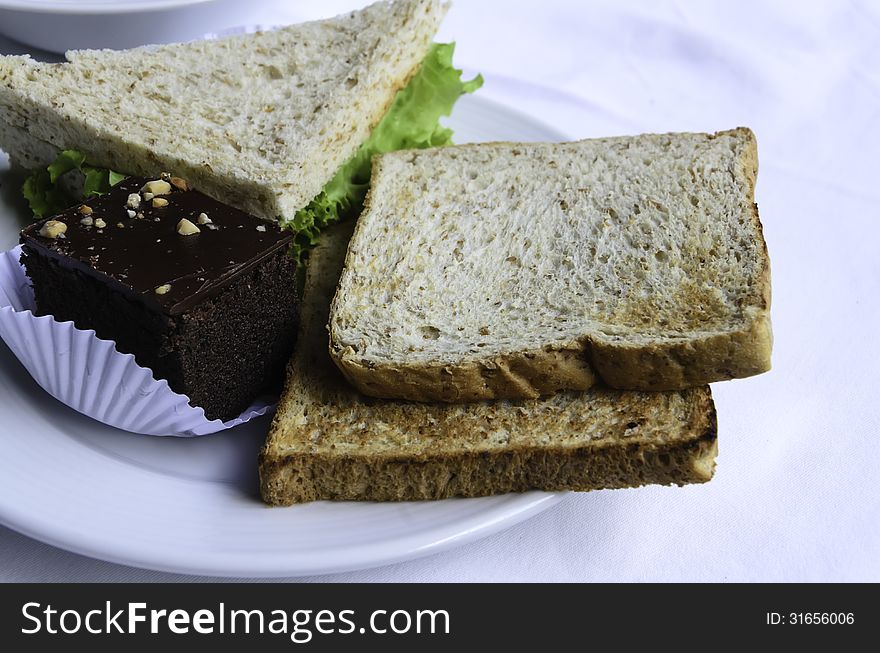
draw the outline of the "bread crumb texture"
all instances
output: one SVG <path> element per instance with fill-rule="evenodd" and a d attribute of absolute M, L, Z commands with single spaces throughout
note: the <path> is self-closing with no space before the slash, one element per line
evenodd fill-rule
<path fill-rule="evenodd" d="M 67 52 L 68 63 L 44 64 L 23 56 L 0 56 L 0 147 L 26 169 L 48 166 L 60 149 L 80 149 L 92 165 L 147 176 L 169 169 L 205 193 L 267 219 L 289 220 L 314 198 L 367 137 L 424 58 L 448 5 L 438 0 L 394 0 L 326 20 L 295 25 L 271 31 L 189 43 L 142 47 L 124 51 L 86 50 Z"/>
<path fill-rule="evenodd" d="M 566 390 L 584 390 L 599 380 L 621 389 L 670 390 L 759 373 L 769 369 L 771 345 L 769 260 L 754 199 L 758 152 L 752 131 L 741 128 L 716 134 L 668 134 L 596 139 L 562 144 L 483 144 L 388 154 L 377 159 L 367 208 L 356 229 L 331 317 L 332 352 L 343 371 L 365 394 L 421 400 L 466 401 L 493 398 L 532 398 Z"/>

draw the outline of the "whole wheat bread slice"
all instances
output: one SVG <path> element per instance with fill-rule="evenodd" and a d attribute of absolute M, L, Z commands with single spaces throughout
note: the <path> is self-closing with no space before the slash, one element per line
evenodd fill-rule
<path fill-rule="evenodd" d="M 39 63 L 26 56 L 0 56 L 0 146 L 24 167 L 47 157 L 43 147 L 80 149 L 91 164 L 133 174 L 154 175 L 161 170 L 172 170 L 207 193 L 266 219 L 289 220 L 316 196 L 365 139 L 422 62 L 448 5 L 440 0 L 399 0 L 379 3 L 337 18 L 291 26 L 273 31 L 191 43 L 143 47 L 125 51 L 70 51 L 64 64 Z M 28 150 L 22 131 L 43 145 L 34 154 Z"/>
<path fill-rule="evenodd" d="M 331 315 L 331 352 L 344 374 L 363 392 L 375 396 L 456 402 L 495 398 L 532 398 L 566 390 L 586 390 L 599 380 L 617 389 L 674 390 L 769 370 L 771 349 L 769 260 L 754 199 L 757 164 L 756 142 L 751 131 L 744 128 L 716 134 L 671 134 L 597 139 L 563 144 L 480 144 L 392 154 L 377 158 L 366 208 L 357 225 Z"/>
<path fill-rule="evenodd" d="M 297 348 L 288 370 L 287 384 L 260 457 L 261 494 L 268 504 L 281 505 L 322 499 L 391 501 L 439 499 L 456 496 L 477 496 L 529 490 L 577 490 L 707 482 L 713 475 L 716 450 L 716 414 L 708 386 L 671 393 L 641 393 L 593 389 L 585 393 L 565 393 L 546 400 L 503 401 L 458 405 L 382 401 L 363 396 L 350 387 L 331 360 L 326 347 L 326 327 L 330 301 L 339 279 L 351 225 L 340 225 L 324 235 L 322 242 L 311 254 L 303 297 L 301 328 Z"/>

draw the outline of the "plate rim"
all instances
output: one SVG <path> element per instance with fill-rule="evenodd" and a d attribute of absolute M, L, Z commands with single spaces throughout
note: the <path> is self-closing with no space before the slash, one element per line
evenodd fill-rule
<path fill-rule="evenodd" d="M 373 568 L 416 559 L 476 541 L 516 525 L 561 502 L 568 492 L 531 492 L 470 499 L 450 499 L 445 501 L 495 501 L 484 510 L 464 515 L 441 524 L 344 549 L 344 554 L 328 555 L 311 553 L 304 555 L 302 551 L 260 552 L 250 556 L 232 556 L 220 550 L 207 557 L 189 551 L 168 558 L 168 548 L 147 549 L 140 547 L 120 548 L 120 538 L 106 538 L 102 532 L 93 534 L 86 529 L 62 528 L 45 514 L 25 514 L 10 500 L 3 501 L 10 493 L 0 493 L 0 524 L 23 535 L 55 547 L 97 560 L 148 570 L 198 576 L 252 578 L 289 578 L 345 572 Z M 478 95 L 462 99 L 478 113 L 492 112 L 539 130 L 550 140 L 568 140 L 567 136 L 556 128 L 531 115 L 492 98 Z M 205 484 L 220 486 L 219 492 L 226 492 L 230 484 L 222 481 L 201 481 Z M 260 504 L 256 508 L 272 509 Z"/>
<path fill-rule="evenodd" d="M 88 0 L 76 3 L 59 1 L 35 2 L 31 0 L 0 0 L 0 10 L 16 11 L 29 13 L 54 14 L 67 16 L 76 15 L 88 16 L 98 14 L 109 14 L 120 15 L 132 13 L 142 13 L 156 11 L 180 9 L 192 6 L 214 3 L 219 0 L 148 0 L 144 2 L 133 2 L 129 0 L 122 0 L 118 2 L 95 2 Z"/>
<path fill-rule="evenodd" d="M 456 520 L 456 527 L 473 522 L 472 526 L 444 538 L 428 537 L 433 531 L 419 533 L 413 540 L 425 540 L 421 544 L 409 545 L 404 553 L 388 546 L 385 553 L 369 554 L 382 545 L 347 550 L 345 562 L 310 562 L 299 558 L 295 562 L 290 554 L 267 557 L 263 554 L 252 564 L 245 566 L 219 565 L 211 562 L 194 564 L 194 557 L 185 564 L 169 562 L 161 558 L 162 551 L 151 552 L 147 555 L 133 556 L 120 555 L 112 546 L 101 547 L 98 537 L 90 543 L 54 537 L 42 531 L 9 522 L 5 511 L 0 510 L 0 524 L 22 535 L 59 549 L 99 561 L 150 571 L 200 577 L 262 579 L 300 578 L 366 570 L 415 560 L 475 542 L 512 527 L 560 503 L 569 493 L 533 491 L 517 495 L 506 495 L 514 505 L 504 512 L 498 506 L 491 509 L 491 521 L 482 513 L 465 520 Z M 453 498 L 445 501 L 478 500 Z M 284 558 L 286 563 L 278 563 L 275 558 Z M 407 541 L 396 537 L 395 542 Z"/>

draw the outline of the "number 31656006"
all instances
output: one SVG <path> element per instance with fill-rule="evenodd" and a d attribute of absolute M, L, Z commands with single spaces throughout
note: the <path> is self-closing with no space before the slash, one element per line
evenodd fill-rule
<path fill-rule="evenodd" d="M 769 625 L 781 625 L 785 624 L 796 625 L 850 625 L 854 624 L 854 613 L 850 612 L 794 612 L 788 613 L 768 612 L 766 615 L 766 623 Z"/>

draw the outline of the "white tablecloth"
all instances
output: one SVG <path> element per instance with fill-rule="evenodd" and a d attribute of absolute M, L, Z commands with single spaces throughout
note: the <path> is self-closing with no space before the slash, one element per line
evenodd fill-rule
<path fill-rule="evenodd" d="M 757 132 L 761 164 L 757 196 L 773 266 L 774 370 L 761 377 L 715 385 L 720 428 L 717 477 L 708 485 L 685 488 L 653 488 L 569 496 L 558 507 L 505 532 L 461 548 L 409 563 L 326 577 L 321 580 L 442 581 L 581 581 L 620 580 L 773 581 L 880 580 L 880 412 L 877 399 L 880 382 L 880 210 L 880 6 L 866 2 L 622 2 L 613 0 L 520 2 L 457 0 L 439 37 L 458 40 L 457 60 L 469 71 L 481 70 L 488 81 L 482 93 L 549 122 L 575 138 L 647 131 L 713 131 L 746 124 Z M 0 581 L 123 581 L 199 579 L 130 568 L 83 558 L 0 528 Z M 358 2 L 278 3 L 258 11 L 254 22 L 273 24 L 342 11 Z M 0 52 L 14 49 L 0 41 Z"/>

